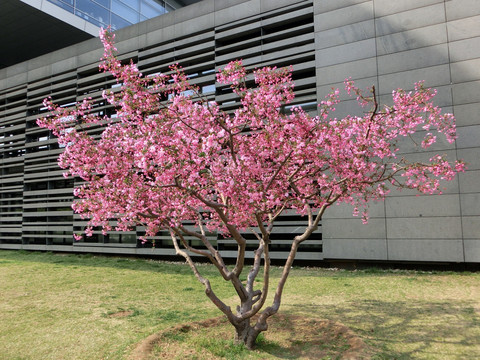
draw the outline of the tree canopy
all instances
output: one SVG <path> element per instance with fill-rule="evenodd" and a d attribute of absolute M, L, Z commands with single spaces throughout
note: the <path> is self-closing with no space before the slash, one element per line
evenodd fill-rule
<path fill-rule="evenodd" d="M 50 112 L 37 123 L 51 130 L 65 150 L 60 156 L 59 165 L 67 170 L 65 176 L 77 176 L 87 181 L 73 191 L 78 200 L 72 205 L 75 212 L 90 220 L 85 234 L 90 235 L 98 225 L 106 232 L 112 230 L 112 219 L 116 221 L 115 230 L 125 231 L 138 224 L 146 227 L 145 240 L 161 231 L 169 231 L 178 253 L 186 258 L 198 278 L 206 287 L 207 294 L 237 329 L 237 334 L 250 347 L 260 331 L 266 330 L 266 319 L 277 311 L 285 282 L 299 244 L 308 238 L 317 228 L 324 212 L 334 203 L 352 204 L 356 216 L 360 211 L 367 222 L 367 203 L 384 199 L 394 188 L 410 188 L 426 194 L 440 193 L 440 180 L 452 180 L 457 172 L 465 170 L 462 160 L 451 163 L 440 153 L 423 162 L 414 162 L 401 155 L 401 144 L 417 133 L 422 136 L 421 147 L 427 149 L 436 142 L 439 132 L 450 142 L 455 141 L 455 121 L 452 114 L 444 113 L 431 102 L 437 91 L 425 88 L 420 81 L 412 91 L 395 90 L 391 106 L 379 106 L 374 88 L 364 93 L 350 80 L 345 81 L 346 91 L 356 98 L 363 112 L 362 116 L 351 115 L 340 119 L 331 116 L 339 104 L 340 90 L 333 90 L 319 105 L 317 116 L 312 116 L 298 106 L 285 107 L 294 100 L 292 69 L 268 67 L 248 71 L 240 61 L 231 62 L 217 73 L 217 84 L 228 84 L 239 99 L 239 105 L 234 111 L 222 111 L 222 105 L 203 97 L 198 87 L 191 84 L 179 65 L 172 65 L 166 73 L 144 76 L 133 62 L 124 65 L 118 60 L 111 33 L 102 30 L 101 37 L 105 52 L 100 66 L 101 70 L 111 73 L 121 86 L 121 91 L 103 91 L 103 98 L 117 109 L 114 117 L 101 116 L 95 111 L 93 101 L 88 97 L 74 107 L 66 108 L 56 105 L 51 98 L 44 101 Z M 270 235 L 278 217 L 287 210 L 306 216 L 309 225 L 292 239 L 292 247 L 271 306 L 263 309 L 256 325 L 250 326 L 249 319 L 263 308 L 268 291 Z M 214 294 L 207 279 L 202 277 L 191 258 L 192 254 L 207 257 L 236 289 L 241 303 L 236 314 Z M 235 268 L 230 269 L 205 234 L 209 231 L 217 231 L 237 242 L 238 252 Z M 258 240 L 254 263 L 245 282 L 238 280 L 244 268 L 246 241 L 241 231 L 252 231 Z M 263 289 L 254 290 L 254 280 L 264 259 Z M 185 239 L 186 234 L 201 239 L 203 246 L 194 248 Z M 101 128 L 101 135 L 88 132 L 91 127 Z M 194 228 L 185 226 L 186 221 L 196 224 Z"/>

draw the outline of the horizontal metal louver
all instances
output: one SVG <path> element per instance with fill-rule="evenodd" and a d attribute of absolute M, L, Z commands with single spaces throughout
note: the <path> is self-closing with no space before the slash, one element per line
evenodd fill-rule
<path fill-rule="evenodd" d="M 57 164 L 57 158 L 62 150 L 49 132 L 36 126 L 36 119 L 45 111 L 41 100 L 50 95 L 59 105 L 70 106 L 88 96 L 99 102 L 94 110 L 111 117 L 116 111 L 102 100 L 102 91 L 119 89 L 114 79 L 98 71 L 98 62 L 27 82 L 20 86 L 0 91 L 0 244 L 2 248 L 16 248 L 64 251 L 170 255 L 175 253 L 168 234 L 159 233 L 155 240 L 155 248 L 139 243 L 137 238 L 144 233 L 141 226 L 130 232 L 113 232 L 105 236 L 96 230 L 93 237 L 73 243 L 73 234 L 81 231 L 87 223 L 71 210 L 73 186 L 80 184 L 78 179 L 64 178 Z M 216 83 L 216 71 L 232 60 L 241 58 L 248 68 L 267 66 L 293 66 L 297 97 L 294 104 L 316 113 L 316 92 L 313 5 L 311 1 L 292 1 L 288 5 L 252 16 L 207 27 L 185 36 L 152 40 L 143 47 L 120 55 L 121 60 L 133 59 L 145 75 L 168 72 L 171 63 L 178 63 L 183 67 L 191 82 L 199 87 L 203 96 L 216 101 L 227 111 L 236 108 L 238 99 L 227 88 Z M 294 235 L 306 224 L 305 220 L 293 214 L 285 214 L 279 220 L 272 237 L 271 258 L 284 258 Z M 298 259 L 322 259 L 322 247 L 321 230 L 302 246 Z M 236 257 L 236 245 L 215 232 L 208 236 L 226 257 Z M 253 256 L 254 235 L 245 232 L 249 249 L 248 256 Z M 92 127 L 88 131 L 94 134 L 99 130 Z M 188 238 L 196 245 L 196 239 Z"/>

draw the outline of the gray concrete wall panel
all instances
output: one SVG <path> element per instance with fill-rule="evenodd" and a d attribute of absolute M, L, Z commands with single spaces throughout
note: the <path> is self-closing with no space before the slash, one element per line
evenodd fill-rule
<path fill-rule="evenodd" d="M 345 219 L 352 220 L 353 206 L 349 204 L 336 204 L 329 207 L 326 211 L 323 217 L 324 220 L 333 219 Z M 373 202 L 369 204 L 368 208 L 369 218 L 385 218 L 385 207 L 384 202 Z"/>
<path fill-rule="evenodd" d="M 326 12 L 318 14 L 315 18 L 315 25 L 316 31 L 326 30 L 361 22 L 368 20 L 373 19 L 373 1 L 367 1 Z"/>
<path fill-rule="evenodd" d="M 480 125 L 473 125 L 469 126 L 465 126 L 457 128 L 457 137 L 458 135 L 457 146 L 458 148 L 479 147 L 480 145 Z"/>
<path fill-rule="evenodd" d="M 404 240 L 388 240 L 388 261 L 404 261 L 407 259 L 411 261 L 450 262 L 464 262 L 463 242 L 461 240 L 423 239 L 408 239 Z"/>
<path fill-rule="evenodd" d="M 336 46 L 342 45 L 358 41 L 365 40 L 375 37 L 375 28 L 373 19 L 364 21 L 321 31 L 315 33 L 317 46 L 317 49 L 321 49 Z"/>
<path fill-rule="evenodd" d="M 203 15 L 191 20 L 180 23 L 176 23 L 174 27 L 174 35 L 176 38 L 180 37 L 189 36 L 190 34 L 200 32 L 213 27 L 216 20 L 215 21 L 214 13 L 208 13 L 210 14 Z"/>
<path fill-rule="evenodd" d="M 448 217 L 457 216 L 460 212 L 460 202 L 457 194 L 443 194 L 445 195 L 431 196 L 424 195 L 420 196 L 390 196 L 385 200 L 386 216 L 390 218 L 410 218 L 415 217 L 419 218 L 424 217 Z"/>
<path fill-rule="evenodd" d="M 317 50 L 317 67 L 324 67 L 363 59 L 375 57 L 376 55 L 375 39 L 372 38 L 352 43 L 331 47 L 324 49 Z"/>
<path fill-rule="evenodd" d="M 328 66 L 322 68 L 321 71 L 317 71 L 317 85 L 320 86 L 324 85 L 329 86 L 340 83 L 345 80 L 347 73 L 352 79 L 375 78 L 377 74 L 377 65 L 376 58 L 369 58 L 367 59 L 359 60 L 351 62 Z"/>
<path fill-rule="evenodd" d="M 450 58 L 452 62 L 474 59 L 480 57 L 480 37 L 475 37 L 469 38 L 462 40 L 454 41 L 449 43 L 450 53 Z"/>
<path fill-rule="evenodd" d="M 261 13 L 267 12 L 284 7 L 286 7 L 294 4 L 303 2 L 305 0 L 277 0 L 273 1 L 269 0 L 260 0 L 261 7 L 260 9 Z M 223 3 L 223 1 L 221 0 L 217 0 L 217 2 Z"/>
<path fill-rule="evenodd" d="M 464 216 L 462 220 L 463 220 L 463 233 L 464 239 L 475 239 L 480 240 L 480 221 L 478 221 L 479 217 L 477 216 Z"/>
<path fill-rule="evenodd" d="M 414 9 L 436 4 L 443 4 L 444 0 L 425 0 L 421 1 L 415 0 L 404 0 L 400 1 L 384 0 L 375 0 L 374 3 L 376 16 L 379 17 L 396 14 Z"/>
<path fill-rule="evenodd" d="M 188 6 L 180 8 L 176 10 L 172 13 L 174 20 L 174 24 L 180 24 L 184 22 L 199 18 L 204 18 L 202 17 L 208 14 L 213 14 L 215 11 L 215 5 L 216 1 L 208 0 L 206 1 L 202 1 L 194 6 Z"/>
<path fill-rule="evenodd" d="M 461 207 L 461 214 L 465 216 L 480 216 L 480 194 L 478 193 L 470 193 L 468 194 L 462 194 L 460 195 Z M 480 233 L 479 236 L 480 238 Z"/>
<path fill-rule="evenodd" d="M 341 259 L 364 260 L 371 260 L 384 261 L 388 260 L 387 249 L 387 244 L 385 239 L 353 239 L 349 238 L 345 239 L 338 238 L 333 242 L 328 242 L 324 244 L 324 257 L 330 259 Z"/>
<path fill-rule="evenodd" d="M 451 21 L 447 22 L 447 25 L 449 41 L 455 41 L 480 36 L 480 25 L 479 27 L 480 19 L 480 15 L 472 16 L 474 14 L 468 14 L 469 17 L 463 18 L 459 20 Z"/>
<path fill-rule="evenodd" d="M 417 144 L 420 144 L 427 132 L 425 131 L 419 131 L 414 134 L 410 137 L 404 137 L 400 138 L 398 142 L 399 146 L 398 154 L 416 154 L 416 156 L 407 157 L 413 161 L 417 161 L 428 160 L 438 152 L 443 152 L 446 150 L 451 150 L 455 149 L 455 143 L 449 143 L 443 135 L 437 136 L 437 140 L 434 144 L 429 147 L 427 152 Z"/>
<path fill-rule="evenodd" d="M 323 234 L 324 238 L 347 239 L 381 239 L 385 238 L 385 220 L 382 218 L 370 218 L 368 224 L 364 225 L 359 218 L 351 217 L 350 218 L 334 219 L 332 218 L 328 220 L 328 225 L 323 230 Z"/>
<path fill-rule="evenodd" d="M 445 25 L 442 23 L 424 27 L 377 37 L 377 52 L 378 56 L 399 52 L 416 49 L 439 44 L 445 44 L 447 41 L 447 33 Z"/>
<path fill-rule="evenodd" d="M 261 10 L 261 0 L 250 0 L 250 1 L 219 10 L 215 11 L 215 25 L 220 25 L 242 19 L 254 16 L 259 15 Z"/>
<path fill-rule="evenodd" d="M 371 3 L 373 0 L 325 0 L 323 1 L 314 1 L 314 13 L 315 15 L 333 11 L 357 5 L 364 3 Z"/>
<path fill-rule="evenodd" d="M 460 217 L 449 217 L 435 217 L 413 218 L 387 218 L 387 235 L 388 239 L 458 239 L 462 239 L 462 230 Z"/>
<path fill-rule="evenodd" d="M 466 239 L 465 241 L 464 239 L 465 257 L 465 262 L 472 263 L 476 263 L 480 262 L 480 239 Z"/>
<path fill-rule="evenodd" d="M 469 170 L 464 173 L 459 175 L 460 191 L 462 193 L 479 193 L 480 191 L 480 170 Z"/>
<path fill-rule="evenodd" d="M 480 81 L 469 81 L 471 82 L 466 82 L 453 85 L 453 100 L 456 106 L 458 104 L 479 103 L 480 99 Z"/>
<path fill-rule="evenodd" d="M 249 1 L 251 0 L 214 0 L 214 10 L 217 11 L 227 8 L 244 3 Z"/>
<path fill-rule="evenodd" d="M 393 53 L 394 54 L 383 55 L 378 57 L 378 68 L 379 74 L 385 74 L 402 71 L 419 69 L 442 64 L 448 64 L 449 60 L 448 48 L 446 44 L 441 44 L 423 48 Z"/>
<path fill-rule="evenodd" d="M 444 64 L 442 65 L 432 66 L 423 68 L 384 74 L 378 77 L 379 87 L 383 94 L 387 94 L 385 101 L 391 101 L 391 89 L 393 83 L 396 88 L 407 89 L 412 89 L 415 83 L 420 79 L 425 81 L 425 87 L 439 87 L 450 82 L 449 64 Z M 451 104 L 451 93 L 450 86 L 447 90 L 446 98 L 448 99 L 446 103 Z M 436 104 L 441 105 L 439 100 L 442 94 L 441 93 L 436 95 L 435 102 Z M 445 102 L 443 102 L 442 109 L 445 107 Z"/>
<path fill-rule="evenodd" d="M 443 1 L 442 3 L 421 7 L 406 11 L 401 12 L 386 16 L 376 18 L 376 32 L 377 36 L 382 36 L 414 29 L 432 25 L 445 23 L 445 13 Z"/>
<path fill-rule="evenodd" d="M 476 58 L 470 60 L 462 61 L 451 64 L 451 71 L 452 81 L 456 83 L 461 82 L 476 80 L 480 80 L 480 58 Z"/>
<path fill-rule="evenodd" d="M 475 15 L 480 15 L 480 9 L 479 5 L 478 0 L 452 0 L 448 1 L 445 1 L 446 15 L 447 21 L 452 21 L 465 18 L 471 17 Z"/>

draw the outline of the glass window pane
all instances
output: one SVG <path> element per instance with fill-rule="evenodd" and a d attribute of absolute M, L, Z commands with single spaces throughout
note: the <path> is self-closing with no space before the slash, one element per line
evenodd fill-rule
<path fill-rule="evenodd" d="M 50 1 L 56 3 L 61 2 L 67 5 L 74 6 L 74 0 L 53 0 L 55 1 Z"/>
<path fill-rule="evenodd" d="M 124 4 L 138 12 L 140 7 L 140 0 L 118 0 L 123 3 L 125 3 Z"/>
<path fill-rule="evenodd" d="M 161 15 L 165 13 L 165 8 L 157 2 L 152 0 L 142 0 L 141 5 L 140 11 L 142 15 L 147 16 L 145 17 L 150 18 Z"/>
<path fill-rule="evenodd" d="M 94 18 L 78 10 L 75 10 L 75 15 L 99 27 L 103 26 L 104 28 L 108 23 L 101 22 Z"/>
<path fill-rule="evenodd" d="M 110 0 L 93 0 L 97 3 L 103 6 L 108 9 L 110 9 Z"/>
<path fill-rule="evenodd" d="M 122 28 L 131 25 L 131 23 L 113 13 L 111 15 L 111 25 L 113 30 L 121 29 Z"/>
<path fill-rule="evenodd" d="M 137 12 L 133 9 L 125 5 L 117 0 L 112 0 L 112 15 L 113 17 L 113 13 L 120 16 L 125 19 L 131 23 L 137 23 L 139 20 L 139 13 Z"/>
<path fill-rule="evenodd" d="M 215 92 L 216 90 L 214 83 L 213 85 L 207 85 L 202 87 L 202 92 L 203 94 Z"/>
<path fill-rule="evenodd" d="M 92 21 L 89 19 L 95 19 L 104 24 L 109 22 L 109 11 L 104 8 L 88 0 L 76 0 L 76 8 L 89 16 L 88 21 Z"/>
<path fill-rule="evenodd" d="M 69 1 L 68 2 L 69 4 L 66 3 L 58 0 L 47 0 L 50 2 L 72 13 L 74 13 L 73 4 L 73 0 Z M 71 3 L 71 5 L 70 6 L 70 1 Z"/>

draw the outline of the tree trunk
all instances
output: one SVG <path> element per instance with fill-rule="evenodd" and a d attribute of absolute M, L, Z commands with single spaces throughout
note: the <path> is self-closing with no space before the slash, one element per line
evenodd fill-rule
<path fill-rule="evenodd" d="M 250 319 L 247 319 L 237 325 L 234 325 L 236 330 L 235 337 L 235 344 L 243 344 L 250 350 L 254 348 L 256 340 L 258 336 L 261 331 L 256 329 L 250 325 Z"/>

